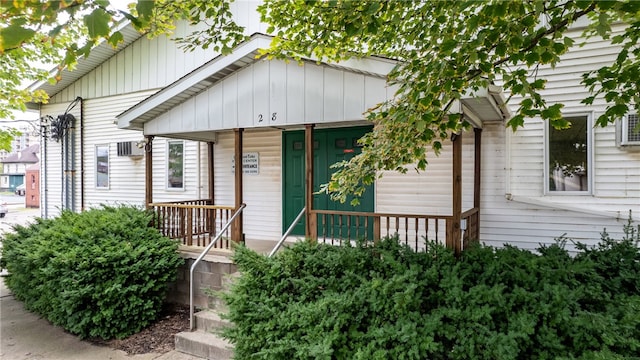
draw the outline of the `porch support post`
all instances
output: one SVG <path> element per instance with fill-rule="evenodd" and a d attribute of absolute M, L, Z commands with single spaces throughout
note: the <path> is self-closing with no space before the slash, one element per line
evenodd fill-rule
<path fill-rule="evenodd" d="M 208 188 L 209 200 L 211 201 L 211 205 L 215 205 L 215 193 L 214 158 L 214 142 L 207 142 L 208 167 Z"/>
<path fill-rule="evenodd" d="M 154 136 L 145 135 L 144 139 L 145 145 L 144 144 L 145 156 L 145 207 L 150 208 L 149 204 L 153 203 L 153 177 L 152 144 Z"/>
<path fill-rule="evenodd" d="M 474 130 L 475 139 L 474 160 L 474 208 L 479 209 L 475 216 L 476 218 L 476 224 L 477 240 L 479 240 L 480 228 L 480 210 L 481 184 L 481 149 L 482 129 L 476 127 Z"/>
<path fill-rule="evenodd" d="M 314 137 L 313 139 L 314 124 L 307 124 L 305 127 L 305 200 L 306 207 L 305 220 L 305 237 L 313 241 L 315 241 L 317 237 L 317 231 L 316 216 L 312 216 L 313 204 L 313 194 L 314 190 L 313 177 L 314 171 L 313 167 L 314 151 Z"/>
<path fill-rule="evenodd" d="M 234 129 L 235 137 L 235 208 L 238 209 L 243 202 L 243 169 L 242 165 L 243 157 L 242 159 L 243 143 L 243 129 L 241 128 Z M 243 231 L 243 214 L 241 214 L 236 218 L 232 233 L 232 239 L 236 242 L 244 242 Z"/>
<path fill-rule="evenodd" d="M 452 135 L 453 155 L 453 183 L 452 187 L 453 195 L 453 200 L 452 207 L 453 217 L 451 229 L 451 234 L 447 236 L 447 247 L 454 250 L 455 254 L 459 255 L 461 251 L 461 230 L 462 196 L 462 133 Z"/>

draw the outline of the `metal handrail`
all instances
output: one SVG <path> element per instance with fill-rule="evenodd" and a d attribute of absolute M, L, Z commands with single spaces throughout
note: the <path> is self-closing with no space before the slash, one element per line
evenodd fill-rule
<path fill-rule="evenodd" d="M 302 216 L 306 211 L 306 206 L 302 208 L 302 209 L 295 219 L 273 249 L 272 250 L 268 256 L 268 257 L 272 257 L 279 249 L 284 241 L 289 235 L 293 230 L 293 229 L 297 224 Z"/>
<path fill-rule="evenodd" d="M 241 204 L 241 205 L 234 214 L 216 236 L 210 243 L 202 252 L 194 262 L 190 269 L 190 305 L 189 303 L 190 311 L 190 330 L 193 330 L 193 326 L 194 308 L 193 301 L 194 285 L 193 276 L 195 268 L 200 261 L 204 258 L 209 251 L 221 237 L 235 219 L 243 210 L 246 206 L 246 204 Z"/>

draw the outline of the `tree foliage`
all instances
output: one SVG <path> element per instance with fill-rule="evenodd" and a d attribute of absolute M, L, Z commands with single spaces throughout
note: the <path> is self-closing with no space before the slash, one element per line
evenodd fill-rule
<path fill-rule="evenodd" d="M 604 97 L 608 104 L 606 112 L 596 120 L 598 125 L 605 126 L 626 113 L 633 104 L 640 106 L 638 94 L 640 2 L 628 1 L 609 2 L 591 1 L 450 1 L 424 2 L 402 1 L 269 1 L 261 7 L 263 19 L 277 36 L 266 54 L 272 57 L 310 57 L 331 61 L 337 61 L 369 55 L 379 55 L 399 60 L 398 64 L 388 77 L 390 83 L 398 86 L 395 98 L 369 111 L 369 117 L 376 125 L 373 131 L 362 139 L 365 145 L 362 154 L 338 165 L 339 169 L 325 188 L 336 199 L 344 201 L 350 193 L 359 194 L 380 175 L 379 170 L 407 171 L 406 164 L 413 164 L 418 170 L 424 170 L 427 164 L 427 152 L 430 147 L 437 155 L 443 141 L 466 125 L 459 116 L 448 114 L 452 104 L 468 92 L 477 90 L 493 83 L 501 83 L 507 93 L 520 99 L 519 106 L 507 124 L 514 129 L 523 125 L 526 117 L 540 117 L 559 129 L 571 126 L 561 117 L 562 104 L 547 104 L 541 93 L 546 84 L 545 79 L 536 77 L 538 68 L 543 65 L 554 67 L 575 42 L 567 33 L 578 19 L 589 18 L 589 25 L 584 32 L 585 38 L 599 36 L 620 45 L 623 49 L 615 62 L 583 75 L 583 83 L 593 94 L 582 102 L 589 105 L 598 97 Z M 612 35 L 612 24 L 622 22 L 629 24 L 623 33 Z"/>
<path fill-rule="evenodd" d="M 188 48 L 201 45 L 198 37 L 205 37 L 216 44 L 216 49 L 230 51 L 232 45 L 243 40 L 229 34 L 241 32 L 241 28 L 233 23 L 228 1 L 221 0 L 211 1 L 200 0 L 178 1 L 164 0 L 132 2 L 127 10 L 117 9 L 107 0 L 67 0 L 55 1 L 17 0 L 13 1 L 0 1 L 0 118 L 11 117 L 10 110 L 25 110 L 28 102 L 46 102 L 49 96 L 41 90 L 32 91 L 25 86 L 38 81 L 48 81 L 54 84 L 61 80 L 62 70 L 74 68 L 80 58 L 88 56 L 93 48 L 101 42 L 106 41 L 115 47 L 122 42 L 124 37 L 117 25 L 126 20 L 130 21 L 136 29 L 151 36 L 170 34 L 178 20 L 187 20 L 193 23 L 203 21 L 207 23 L 207 29 L 181 39 L 184 46 Z M 57 65 L 57 71 L 49 71 Z"/>
<path fill-rule="evenodd" d="M 546 87 L 546 80 L 536 76 L 540 66 L 555 66 L 570 48 L 578 45 L 568 33 L 577 20 L 588 19 L 589 26 L 584 29 L 584 38 L 599 36 L 621 46 L 621 52 L 615 61 L 583 75 L 582 82 L 592 94 L 582 102 L 589 104 L 602 97 L 608 104 L 605 113 L 596 120 L 598 125 L 605 126 L 640 104 L 638 96 L 640 2 L 628 1 L 611 2 L 562 0 L 534 1 L 397 1 L 345 0 L 316 1 L 296 0 L 266 0 L 258 9 L 275 38 L 263 55 L 272 58 L 311 58 L 326 61 L 338 61 L 372 55 L 384 56 L 399 61 L 387 80 L 398 89 L 393 99 L 369 110 L 368 116 L 376 125 L 373 132 L 364 137 L 362 154 L 338 165 L 339 169 L 325 188 L 335 198 L 344 202 L 349 194 L 359 194 L 380 175 L 380 170 L 406 171 L 410 163 L 419 170 L 425 170 L 428 152 L 438 153 L 444 140 L 467 125 L 458 114 L 450 114 L 452 104 L 463 96 L 494 83 L 500 83 L 508 94 L 519 99 L 519 106 L 507 124 L 514 129 L 523 125 L 525 118 L 540 117 L 559 129 L 571 126 L 562 116 L 562 104 L 548 104 L 540 93 Z M 34 70 L 28 65 L 35 60 L 60 64 L 60 68 L 73 67 L 79 56 L 86 56 L 97 41 L 104 39 L 115 46 L 123 36 L 110 27 L 121 17 L 129 19 L 137 29 L 148 32 L 151 36 L 170 32 L 176 20 L 184 19 L 193 24 L 203 22 L 207 25 L 178 40 L 185 49 L 213 47 L 215 51 L 226 54 L 247 37 L 243 28 L 234 22 L 229 0 L 141 1 L 130 7 L 130 11 L 114 10 L 106 0 L 40 2 L 24 1 L 2 2 L 0 20 L 0 90 L 6 102 L 0 105 L 0 117 L 7 107 L 23 107 L 26 101 L 46 101 L 46 94 L 20 90 L 20 80 L 51 78 L 47 72 Z M 624 31 L 614 33 L 611 26 L 617 23 L 627 24 Z"/>

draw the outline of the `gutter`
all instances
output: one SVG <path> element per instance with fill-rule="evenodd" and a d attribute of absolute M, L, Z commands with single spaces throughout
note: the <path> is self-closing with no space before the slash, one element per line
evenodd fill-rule
<path fill-rule="evenodd" d="M 571 205 L 561 204 L 543 200 L 528 197 L 516 196 L 506 192 L 505 197 L 506 200 L 524 204 L 534 205 L 549 208 L 555 210 L 562 210 L 586 214 L 601 217 L 614 219 L 618 221 L 624 220 L 623 216 L 620 211 L 610 212 L 586 209 L 581 207 Z"/>

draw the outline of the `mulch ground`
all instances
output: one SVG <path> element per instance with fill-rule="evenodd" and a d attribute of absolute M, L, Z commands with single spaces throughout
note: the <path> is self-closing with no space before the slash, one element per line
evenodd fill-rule
<path fill-rule="evenodd" d="M 100 339 L 90 339 L 92 343 L 103 346 L 107 346 L 115 349 L 124 351 L 130 355 L 150 353 L 165 353 L 174 349 L 174 335 L 178 333 L 189 329 L 189 308 L 187 305 L 175 304 L 166 304 L 158 320 L 154 323 L 140 332 L 123 339 L 104 340 Z"/>

